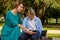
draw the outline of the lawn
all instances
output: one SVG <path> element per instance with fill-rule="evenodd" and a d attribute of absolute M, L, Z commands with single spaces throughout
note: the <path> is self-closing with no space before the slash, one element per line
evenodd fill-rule
<path fill-rule="evenodd" d="M 51 37 L 54 38 L 52 37 L 60 38 L 60 34 L 48 34 L 45 36 L 50 37 Z"/>
<path fill-rule="evenodd" d="M 0 23 L 0 27 L 2 27 L 4 24 L 5 23 Z"/>
<path fill-rule="evenodd" d="M 53 28 L 44 27 L 43 30 L 60 30 L 60 28 L 51 27 Z"/>
<path fill-rule="evenodd" d="M 46 30 L 60 30 L 60 25 L 43 25 L 43 29 Z"/>

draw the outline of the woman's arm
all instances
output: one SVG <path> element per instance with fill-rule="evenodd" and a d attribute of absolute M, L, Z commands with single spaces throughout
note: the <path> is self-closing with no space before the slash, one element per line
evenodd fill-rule
<path fill-rule="evenodd" d="M 20 24 L 18 24 L 18 28 L 19 27 L 24 30 L 25 30 L 27 34 L 31 34 L 29 35 L 35 34 L 35 32 L 30 31 L 26 28 L 24 27 Z"/>

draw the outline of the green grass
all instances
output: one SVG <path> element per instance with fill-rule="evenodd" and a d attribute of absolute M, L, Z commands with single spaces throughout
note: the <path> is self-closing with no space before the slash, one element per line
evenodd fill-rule
<path fill-rule="evenodd" d="M 43 29 L 46 30 L 60 30 L 60 25 L 43 25 Z"/>
<path fill-rule="evenodd" d="M 52 37 L 60 38 L 60 34 L 48 34 L 45 36 L 50 37 L 51 37 L 54 38 Z"/>
<path fill-rule="evenodd" d="M 1 34 L 1 29 L 0 31 L 0 36 Z"/>
<path fill-rule="evenodd" d="M 0 27 L 2 27 L 4 24 L 5 23 L 0 23 Z"/>
<path fill-rule="evenodd" d="M 3 27 L 4 23 L 0 23 L 0 27 Z M 1 35 L 1 31 L 0 29 L 0 33 Z"/>
<path fill-rule="evenodd" d="M 43 30 L 60 30 L 60 28 L 51 27 L 53 28 L 44 27 Z"/>

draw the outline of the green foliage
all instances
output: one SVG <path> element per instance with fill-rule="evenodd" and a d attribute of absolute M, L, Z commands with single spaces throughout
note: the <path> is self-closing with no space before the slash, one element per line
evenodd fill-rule
<path fill-rule="evenodd" d="M 12 9 L 12 5 L 13 1 L 11 0 L 5 0 L 0 2 L 1 5 L 0 9 L 1 7 L 0 12 L 1 14 L 5 14 L 6 12 L 7 11 L 11 9 Z"/>
<path fill-rule="evenodd" d="M 51 17 L 56 18 L 60 17 L 60 1 L 58 0 L 45 0 L 47 1 L 44 0 L 47 5 L 47 10 L 46 8 L 47 16 L 47 17 Z"/>
<path fill-rule="evenodd" d="M 55 18 L 59 18 L 60 16 L 60 0 L 20 0 L 18 1 L 22 1 L 26 3 L 26 9 L 28 9 L 28 7 L 31 7 L 35 9 L 36 15 L 42 19 L 43 21 L 47 18 L 52 18 L 50 17 Z M 13 7 L 12 2 L 13 4 L 15 0 L 2 0 L 4 1 L 1 0 L 0 3 L 0 14 L 5 14 L 6 12 L 7 11 L 12 9 Z M 44 7 L 45 7 L 45 8 L 44 9 Z"/>
<path fill-rule="evenodd" d="M 34 5 L 34 1 L 36 0 L 23 0 L 23 2 L 25 2 L 27 9 L 29 7 L 33 7 Z"/>
<path fill-rule="evenodd" d="M 60 16 L 60 11 L 59 10 L 49 6 L 46 11 L 46 16 L 49 18 L 59 18 Z"/>

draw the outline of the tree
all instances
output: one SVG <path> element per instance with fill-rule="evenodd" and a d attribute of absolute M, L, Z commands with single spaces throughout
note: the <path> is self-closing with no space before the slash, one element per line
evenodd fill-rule
<path fill-rule="evenodd" d="M 22 1 L 26 3 L 26 8 L 27 10 L 30 6 L 31 7 L 35 10 L 36 14 L 41 20 L 44 25 L 45 19 L 47 24 L 48 22 L 48 18 L 52 18 L 51 17 L 56 19 L 56 23 L 57 21 L 57 20 L 60 16 L 60 0 L 1 0 L 0 3 L 1 4 L 0 7 L 1 8 L 3 9 L 0 9 L 0 13 L 3 14 L 5 14 L 7 10 L 9 10 L 13 8 L 12 4 L 13 6 L 12 2 L 13 3 L 17 1 Z M 56 14 L 57 14 L 57 15 L 56 16 Z"/>

